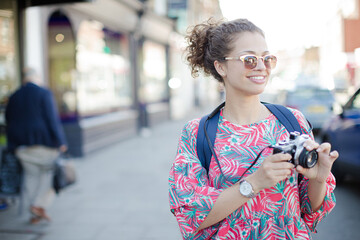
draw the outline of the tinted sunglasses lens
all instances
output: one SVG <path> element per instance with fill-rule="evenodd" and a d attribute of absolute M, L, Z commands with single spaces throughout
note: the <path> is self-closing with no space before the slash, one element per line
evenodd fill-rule
<path fill-rule="evenodd" d="M 267 55 L 269 56 L 265 56 L 264 59 L 264 65 L 267 67 L 265 68 L 272 69 L 276 67 L 277 59 L 274 55 Z"/>
<path fill-rule="evenodd" d="M 246 56 L 243 61 L 244 62 L 244 66 L 248 69 L 252 69 L 256 67 L 257 65 L 257 57 L 255 56 Z"/>

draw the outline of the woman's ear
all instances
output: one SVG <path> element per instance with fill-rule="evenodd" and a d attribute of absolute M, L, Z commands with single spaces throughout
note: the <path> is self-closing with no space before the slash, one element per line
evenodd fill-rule
<path fill-rule="evenodd" d="M 226 68 L 225 64 L 220 62 L 216 60 L 215 62 L 214 60 L 214 66 L 219 75 L 224 78 L 226 75 Z"/>

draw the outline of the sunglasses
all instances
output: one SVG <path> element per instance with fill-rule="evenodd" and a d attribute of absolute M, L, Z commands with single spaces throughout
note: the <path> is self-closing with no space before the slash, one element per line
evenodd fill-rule
<path fill-rule="evenodd" d="M 225 57 L 224 60 L 239 60 L 243 62 L 245 68 L 248 69 L 253 69 L 257 66 L 259 59 L 262 59 L 264 64 L 267 69 L 274 69 L 276 66 L 277 60 L 276 56 L 272 55 L 268 55 L 261 57 L 259 57 L 255 55 L 243 55 L 245 56 L 235 57 Z"/>

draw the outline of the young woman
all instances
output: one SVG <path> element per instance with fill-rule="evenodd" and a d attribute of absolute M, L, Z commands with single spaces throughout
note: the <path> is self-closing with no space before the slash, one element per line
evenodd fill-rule
<path fill-rule="evenodd" d="M 267 147 L 289 138 L 289 133 L 274 115 L 260 102 L 259 95 L 264 91 L 272 69 L 276 64 L 276 57 L 269 52 L 262 30 L 246 19 L 240 19 L 227 22 L 206 22 L 195 26 L 187 37 L 189 45 L 187 59 L 192 69 L 192 73 L 195 77 L 200 69 L 224 84 L 226 93 L 226 104 L 220 111 L 218 126 L 214 148 L 219 164 L 212 158 L 208 174 L 202 166 L 196 152 L 196 141 L 200 118 L 187 123 L 181 134 L 176 158 L 170 171 L 169 183 L 170 209 L 177 219 L 183 239 L 311 239 L 310 232 L 315 232 L 316 225 L 335 207 L 335 197 L 333 191 L 335 187 L 335 180 L 330 171 L 333 163 L 339 155 L 336 151 L 332 151 L 329 143 L 318 144 L 314 141 L 311 129 L 303 115 L 298 110 L 290 109 L 300 124 L 302 130 L 312 137 L 303 144 L 308 151 L 316 149 L 318 156 L 318 163 L 312 168 L 295 167 L 290 161 L 291 155 L 281 153 L 273 154 L 272 149 Z M 250 166 L 263 149 L 260 157 L 241 179 L 239 178 Z M 300 183 L 296 180 L 299 173 L 304 176 Z M 250 192 L 246 193 L 243 188 L 247 188 Z"/>

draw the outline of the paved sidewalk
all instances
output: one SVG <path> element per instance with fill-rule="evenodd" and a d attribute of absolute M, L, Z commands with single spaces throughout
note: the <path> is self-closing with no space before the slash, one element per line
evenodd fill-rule
<path fill-rule="evenodd" d="M 187 117 L 183 120 L 170 121 L 154 127 L 151 131 L 150 136 L 135 137 L 100 150 L 84 158 L 76 159 L 76 165 L 78 177 L 77 184 L 60 193 L 49 212 L 53 219 L 52 224 L 44 223 L 34 226 L 28 224 L 29 215 L 27 213 L 20 217 L 17 214 L 17 207 L 13 207 L 9 210 L 0 213 L 0 240 L 106 240 L 121 239 L 130 240 L 134 239 L 175 240 L 182 239 L 175 219 L 169 211 L 168 196 L 168 173 L 176 152 L 177 143 L 182 127 L 191 117 Z M 195 116 L 201 116 L 200 110 Z"/>

